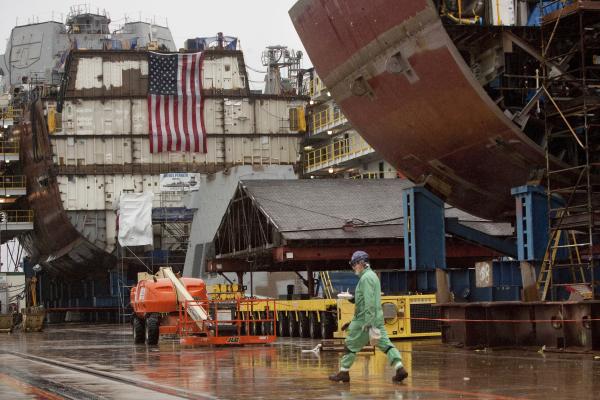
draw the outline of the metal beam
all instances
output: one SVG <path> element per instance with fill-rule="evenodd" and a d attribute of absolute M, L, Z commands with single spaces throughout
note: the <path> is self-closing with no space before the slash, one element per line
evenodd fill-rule
<path fill-rule="evenodd" d="M 349 260 L 353 252 L 359 249 L 367 252 L 372 260 L 381 259 L 402 259 L 404 256 L 404 250 L 401 244 L 392 244 L 388 245 L 372 245 L 364 246 L 356 245 L 352 246 L 330 247 L 299 247 L 283 246 L 272 249 L 273 261 L 277 263 L 288 262 L 330 260 Z"/>
<path fill-rule="evenodd" d="M 517 247 L 514 241 L 508 241 L 482 232 L 478 230 L 464 225 L 459 222 L 458 218 L 445 218 L 445 224 L 446 232 L 470 242 L 473 242 L 485 247 L 496 251 L 504 255 L 516 258 L 517 256 Z"/>

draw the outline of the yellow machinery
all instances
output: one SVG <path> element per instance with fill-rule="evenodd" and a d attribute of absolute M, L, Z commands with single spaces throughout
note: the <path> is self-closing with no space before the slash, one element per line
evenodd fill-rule
<path fill-rule="evenodd" d="M 277 332 L 279 336 L 322 338 L 345 338 L 345 331 L 341 330 L 345 323 L 350 322 L 354 313 L 354 304 L 347 300 L 333 299 L 311 299 L 309 300 L 276 300 L 276 310 L 265 309 L 265 304 L 255 305 L 251 308 L 242 308 L 242 312 L 247 319 L 263 320 L 271 315 L 275 310 L 277 319 Z M 439 317 L 439 310 L 432 306 L 435 302 L 435 295 L 404 295 L 400 296 L 382 296 L 382 303 L 386 329 L 390 338 L 407 338 L 440 336 L 440 323 L 435 319 Z M 258 330 L 262 329 L 264 334 L 270 334 L 272 329 L 271 325 L 261 327 L 260 324 L 254 324 L 251 329 Z"/>
<path fill-rule="evenodd" d="M 435 300 L 435 295 L 406 295 L 404 296 L 382 296 L 381 300 L 384 316 L 385 325 L 387 333 L 390 338 L 406 338 L 439 336 L 441 335 L 438 321 L 432 320 L 438 318 L 438 310 L 433 307 Z M 345 337 L 345 332 L 341 330 L 341 327 L 350 322 L 354 314 L 354 305 L 346 300 L 340 300 L 338 306 L 338 320 L 337 324 L 338 328 L 334 334 L 334 337 L 339 338 Z"/>

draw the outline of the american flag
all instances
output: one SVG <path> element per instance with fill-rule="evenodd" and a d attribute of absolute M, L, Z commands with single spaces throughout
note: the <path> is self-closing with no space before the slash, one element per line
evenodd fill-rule
<path fill-rule="evenodd" d="M 203 53 L 181 54 L 164 54 L 149 52 L 149 85 L 148 106 L 150 141 L 150 153 L 157 153 L 171 151 L 200 152 L 206 152 L 206 135 L 204 127 L 202 85 L 201 75 L 203 60 Z"/>

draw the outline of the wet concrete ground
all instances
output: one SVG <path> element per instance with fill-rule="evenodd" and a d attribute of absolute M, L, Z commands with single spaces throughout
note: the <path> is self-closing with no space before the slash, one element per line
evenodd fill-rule
<path fill-rule="evenodd" d="M 350 384 L 328 382 L 327 375 L 336 371 L 340 353 L 307 354 L 300 351 L 316 346 L 316 340 L 282 338 L 270 346 L 223 348 L 181 348 L 175 340 L 163 340 L 157 348 L 133 344 L 129 326 L 97 326 L 70 325 L 50 328 L 42 333 L 0 335 L 0 399 L 142 399 L 146 400 L 182 398 L 217 399 L 456 399 L 596 399 L 600 390 L 600 361 L 589 354 L 578 355 L 516 350 L 474 351 L 446 347 L 436 339 L 395 342 L 403 355 L 409 378 L 401 385 L 391 383 L 392 372 L 383 354 L 360 355 L 352 370 Z"/>

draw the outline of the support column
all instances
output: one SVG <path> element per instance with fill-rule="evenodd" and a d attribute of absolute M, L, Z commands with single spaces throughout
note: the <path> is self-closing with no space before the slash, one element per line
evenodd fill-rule
<path fill-rule="evenodd" d="M 426 189 L 422 187 L 414 187 L 403 190 L 404 239 L 405 261 L 405 270 L 409 271 L 424 270 L 432 270 L 436 268 L 446 269 L 445 239 L 444 202 Z"/>
<path fill-rule="evenodd" d="M 423 187 L 404 188 L 402 195 L 404 223 L 404 239 L 405 271 L 416 271 L 416 290 L 428 292 L 437 290 L 435 269 L 446 269 L 444 202 L 432 193 Z"/>
<path fill-rule="evenodd" d="M 307 285 L 308 293 L 311 298 L 314 297 L 315 282 L 314 278 L 313 273 L 310 269 L 307 269 Z"/>
<path fill-rule="evenodd" d="M 537 277 L 540 264 L 544 257 L 548 240 L 548 204 L 547 195 L 544 188 L 540 186 L 522 186 L 511 189 L 511 194 L 515 197 L 516 207 L 516 219 L 515 223 L 517 234 L 517 254 L 520 265 L 523 289 L 523 301 L 539 301 L 539 292 L 537 286 Z"/>
<path fill-rule="evenodd" d="M 512 189 L 511 194 L 515 197 L 516 203 L 516 215 L 517 247 L 518 259 L 521 261 L 528 261 L 543 260 L 548 242 L 548 204 L 547 195 L 543 187 L 537 186 L 520 186 Z"/>

